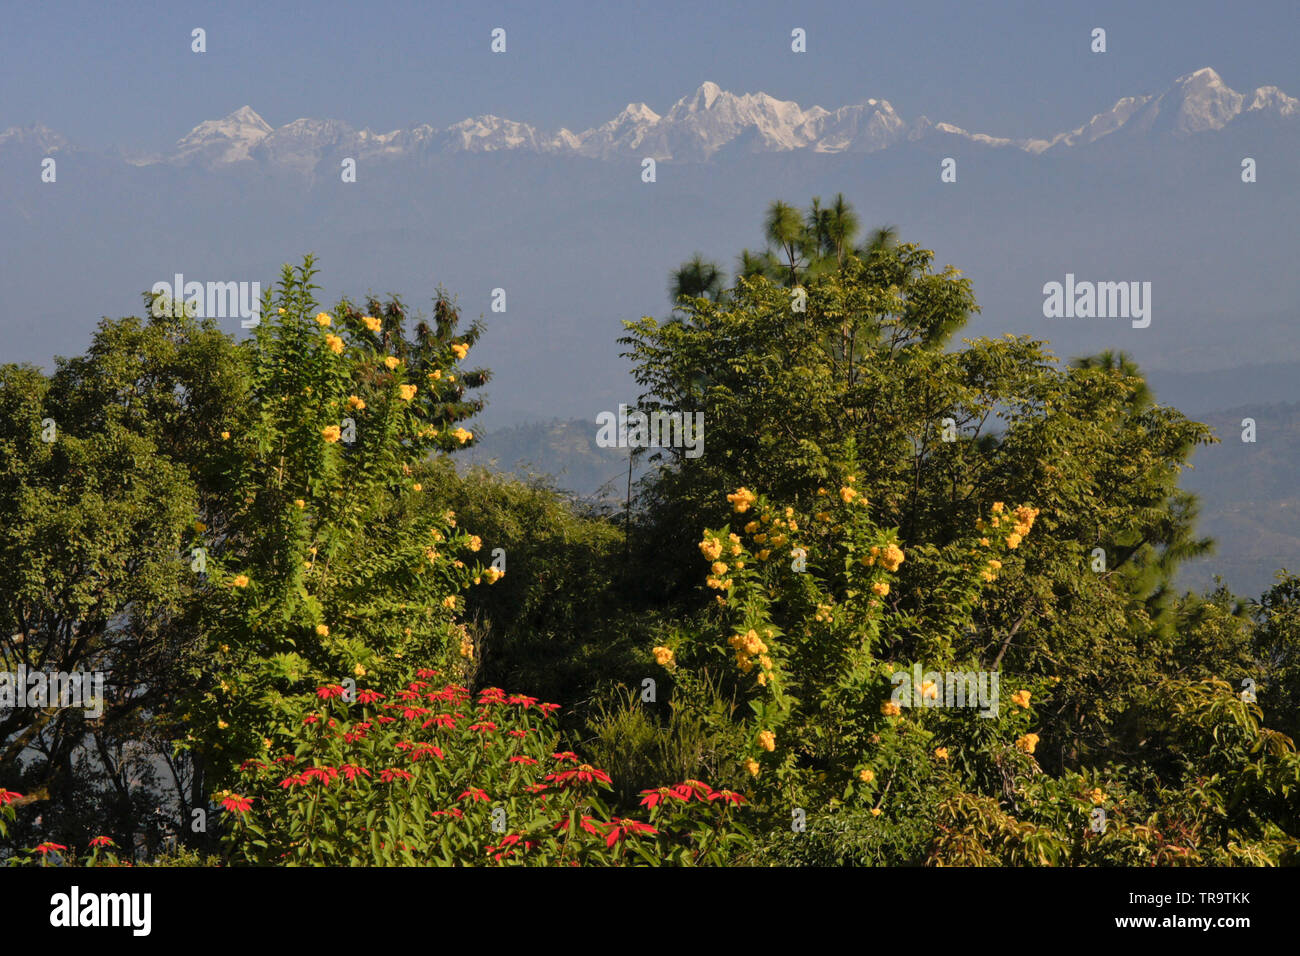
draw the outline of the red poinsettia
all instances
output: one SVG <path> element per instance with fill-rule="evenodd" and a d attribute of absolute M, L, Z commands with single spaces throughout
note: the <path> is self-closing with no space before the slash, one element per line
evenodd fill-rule
<path fill-rule="evenodd" d="M 614 817 L 612 823 L 608 825 L 609 829 L 606 838 L 607 847 L 611 847 L 631 834 L 657 835 L 658 831 L 648 824 L 638 821 Z"/>
<path fill-rule="evenodd" d="M 488 802 L 489 798 L 485 791 L 479 788 L 470 788 L 461 793 L 457 799 L 463 802 L 467 797 L 475 801 Z"/>
<path fill-rule="evenodd" d="M 405 770 L 398 768 L 389 768 L 381 771 L 380 777 L 382 782 L 388 783 L 397 778 L 405 780 L 409 780 L 413 779 L 413 774 Z"/>
<path fill-rule="evenodd" d="M 385 699 L 385 695 L 377 691 L 367 689 L 358 691 L 357 702 L 364 705 L 378 702 Z"/>
<path fill-rule="evenodd" d="M 571 786 L 575 783 L 592 783 L 597 781 L 609 784 L 612 780 L 608 773 L 600 769 L 587 764 L 583 764 L 575 769 L 557 772 L 547 775 L 545 779 L 553 782 L 557 785 L 563 787 Z"/>
<path fill-rule="evenodd" d="M 667 803 L 670 799 L 683 800 L 687 799 L 673 788 L 665 787 L 641 791 L 642 798 L 641 805 L 652 809 L 662 803 Z"/>
<path fill-rule="evenodd" d="M 115 845 L 113 840 L 107 836 L 101 835 L 94 838 L 89 841 L 89 846 L 94 847 L 107 847 Z"/>
<path fill-rule="evenodd" d="M 695 779 L 689 779 L 673 786 L 673 790 L 679 798 L 689 801 L 693 797 L 702 802 L 707 800 L 714 791 L 709 785 Z"/>
<path fill-rule="evenodd" d="M 248 798 L 235 794 L 230 794 L 221 801 L 222 805 L 228 812 L 237 813 L 244 813 L 250 810 L 252 805 L 252 798 Z"/>
<path fill-rule="evenodd" d="M 0 788 L 0 806 L 3 806 L 22 798 L 22 794 L 2 788 Z"/>
<path fill-rule="evenodd" d="M 520 763 L 528 765 L 535 765 L 539 763 L 536 759 L 526 755 L 517 755 L 509 758 L 509 762 L 514 763 Z"/>
<path fill-rule="evenodd" d="M 724 800 L 723 801 L 738 805 L 746 802 L 745 798 L 740 794 L 726 789 L 710 793 L 708 801 Z"/>
<path fill-rule="evenodd" d="M 43 856 L 53 851 L 67 851 L 67 847 L 63 845 L 51 842 L 43 842 L 34 849 Z"/>
<path fill-rule="evenodd" d="M 344 688 L 340 685 L 329 685 L 317 688 L 316 695 L 323 700 L 327 700 L 336 697 L 342 697 L 345 692 Z"/>
<path fill-rule="evenodd" d="M 344 764 L 339 768 L 344 777 L 347 781 L 351 781 L 358 775 L 370 776 L 370 771 L 366 768 L 351 764 Z"/>

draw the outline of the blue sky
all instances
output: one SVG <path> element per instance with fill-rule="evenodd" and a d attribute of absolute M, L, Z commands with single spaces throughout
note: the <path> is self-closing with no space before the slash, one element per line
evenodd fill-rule
<path fill-rule="evenodd" d="M 612 117 L 629 101 L 644 101 L 660 113 L 707 78 L 734 92 L 756 91 L 831 108 L 871 97 L 887 98 L 906 119 L 920 114 L 982 132 L 1010 136 L 1047 135 L 1083 121 L 1121 96 L 1160 91 L 1178 74 L 1211 65 L 1238 91 L 1269 83 L 1300 96 L 1300 3 L 1109 2 L 1093 3 L 850 2 L 620 3 L 477 2 L 469 5 L 422 2 L 164 2 L 119 3 L 88 2 L 6 3 L 0 61 L 0 128 L 41 122 L 86 147 L 165 148 L 199 122 L 250 104 L 275 126 L 305 115 L 384 130 L 427 122 L 439 127 L 488 111 L 546 128 L 582 129 Z M 489 53 L 489 32 L 498 25 L 508 30 L 508 53 Z M 1098 25 L 1108 30 L 1108 53 L 1089 53 L 1089 32 Z M 791 54 L 789 36 L 795 26 L 808 30 L 809 53 Z M 190 53 L 190 29 L 207 29 L 208 53 Z"/>

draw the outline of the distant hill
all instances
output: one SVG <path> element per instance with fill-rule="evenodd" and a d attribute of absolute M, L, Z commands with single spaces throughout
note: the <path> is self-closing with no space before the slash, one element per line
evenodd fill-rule
<path fill-rule="evenodd" d="M 457 456 L 457 462 L 463 467 L 482 465 L 524 478 L 541 475 L 549 476 L 556 487 L 582 499 L 621 503 L 626 496 L 628 472 L 628 450 L 598 447 L 596 443 L 597 426 L 594 421 L 553 419 L 547 422 L 535 422 L 481 431 L 479 442 L 465 454 Z M 639 463 L 633 475 L 639 475 L 642 470 Z"/>

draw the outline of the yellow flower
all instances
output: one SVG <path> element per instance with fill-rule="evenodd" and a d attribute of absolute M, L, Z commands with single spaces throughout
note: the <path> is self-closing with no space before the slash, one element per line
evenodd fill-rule
<path fill-rule="evenodd" d="M 247 587 L 250 582 L 248 575 L 240 574 L 233 579 L 232 584 L 234 587 L 243 588 Z"/>
<path fill-rule="evenodd" d="M 301 509 L 305 508 L 305 499 L 295 499 L 294 503 L 297 508 Z"/>
<path fill-rule="evenodd" d="M 935 682 L 927 680 L 923 682 L 921 689 L 921 695 L 923 699 L 937 699 L 938 695 L 938 691 Z"/>
<path fill-rule="evenodd" d="M 367 675 L 367 671 L 365 667 L 359 663 L 354 666 L 354 675 L 358 677 L 363 677 Z"/>
<path fill-rule="evenodd" d="M 879 807 L 875 807 L 870 810 L 872 816 L 876 817 L 880 816 L 882 812 Z"/>
<path fill-rule="evenodd" d="M 495 582 L 505 575 L 505 572 L 493 567 L 489 567 L 484 571 L 484 575 L 488 578 L 489 585 Z"/>
<path fill-rule="evenodd" d="M 1029 708 L 1031 693 L 1027 690 L 1020 690 L 1013 694 L 1011 699 L 1014 704 L 1020 707 L 1025 708 Z"/>
<path fill-rule="evenodd" d="M 986 537 L 982 537 L 979 542 L 980 546 L 985 547 L 989 547 L 989 539 Z"/>
<path fill-rule="evenodd" d="M 218 728 L 223 730 L 228 728 L 230 726 L 226 721 L 219 719 L 217 723 Z"/>
<path fill-rule="evenodd" d="M 938 747 L 934 752 L 935 757 L 940 760 L 947 760 L 949 755 L 946 747 Z"/>
<path fill-rule="evenodd" d="M 901 715 L 901 708 L 899 704 L 892 701 L 888 701 L 882 704 L 881 710 L 882 715 L 889 717 Z"/>
<path fill-rule="evenodd" d="M 355 395 L 351 395 L 347 400 L 348 407 L 354 410 L 360 411 L 366 409 L 366 403 L 362 399 Z"/>
<path fill-rule="evenodd" d="M 760 745 L 769 752 L 775 751 L 775 736 L 773 732 L 769 730 L 763 730 L 758 735 L 758 741 Z"/>
<path fill-rule="evenodd" d="M 372 332 L 376 332 L 380 330 L 382 322 L 378 319 L 370 316 L 363 316 L 362 319 L 363 324 Z"/>
<path fill-rule="evenodd" d="M 478 552 L 482 546 L 482 542 L 480 537 L 473 535 L 471 535 L 468 540 L 468 546 L 472 552 Z"/>
<path fill-rule="evenodd" d="M 403 384 L 399 386 L 399 393 L 401 398 L 406 401 L 411 401 L 414 397 L 417 391 L 417 386 L 408 384 Z"/>
<path fill-rule="evenodd" d="M 757 500 L 757 496 L 755 495 L 745 487 L 741 487 L 734 493 L 726 495 L 727 499 L 733 506 L 735 513 L 745 513 Z"/>
<path fill-rule="evenodd" d="M 322 311 L 315 316 L 315 320 L 321 327 L 328 327 L 333 323 L 330 315 Z"/>
<path fill-rule="evenodd" d="M 842 500 L 846 504 L 851 503 L 858 495 L 857 491 L 847 486 L 842 486 L 839 490 L 839 494 Z"/>
<path fill-rule="evenodd" d="M 747 758 L 744 762 L 743 766 L 752 776 L 757 777 L 760 771 L 760 766 L 756 760 L 752 758 Z"/>
<path fill-rule="evenodd" d="M 1095 805 L 1101 805 L 1106 799 L 1106 795 L 1101 788 L 1095 788 L 1087 794 Z"/>
<path fill-rule="evenodd" d="M 1004 504 L 1000 501 L 996 501 L 992 507 L 992 511 L 996 514 L 1001 514 L 1004 509 Z"/>
<path fill-rule="evenodd" d="M 451 346 L 451 350 L 458 360 L 464 359 L 469 349 L 468 345 L 461 343 L 456 343 Z"/>
<path fill-rule="evenodd" d="M 1021 535 L 1014 532 L 1007 537 L 1006 542 L 1008 548 L 1013 549 L 1017 548 L 1022 539 Z"/>
<path fill-rule="evenodd" d="M 278 308 L 278 314 L 285 314 L 286 310 L 283 308 Z"/>
<path fill-rule="evenodd" d="M 765 548 L 761 550 L 757 553 L 757 557 L 762 561 L 767 561 L 770 556 L 770 550 Z"/>
<path fill-rule="evenodd" d="M 441 370 L 434 370 L 429 372 L 427 377 L 432 381 L 436 381 L 440 379 L 442 375 Z"/>
<path fill-rule="evenodd" d="M 767 684 L 768 677 L 766 672 L 760 672 L 757 676 L 757 681 L 760 686 L 766 686 Z"/>
<path fill-rule="evenodd" d="M 1033 754 L 1040 738 L 1037 734 L 1030 733 L 1022 736 L 1016 740 L 1015 744 L 1017 748 L 1029 754 Z"/>
<path fill-rule="evenodd" d="M 422 491 L 422 483 L 414 483 L 412 486 L 413 491 L 417 492 L 417 493 Z"/>
<path fill-rule="evenodd" d="M 390 371 L 395 369 L 400 363 L 400 359 L 394 356 L 389 356 L 384 359 L 384 364 Z"/>
<path fill-rule="evenodd" d="M 699 543 L 699 548 L 706 559 L 712 562 L 718 558 L 722 550 L 722 544 L 717 538 L 706 538 Z"/>
<path fill-rule="evenodd" d="M 731 551 L 733 555 L 738 555 L 742 553 L 743 547 L 740 538 L 735 534 L 729 534 L 729 539 L 731 543 Z"/>
<path fill-rule="evenodd" d="M 230 433 L 227 431 L 222 431 L 221 436 L 222 440 L 228 440 L 230 437 Z"/>
<path fill-rule="evenodd" d="M 341 430 L 339 425 L 331 425 L 323 428 L 321 432 L 324 438 L 327 443 L 335 443 L 339 441 L 341 436 Z"/>
<path fill-rule="evenodd" d="M 875 776 L 874 771 L 869 768 L 864 768 L 859 771 L 858 778 L 865 783 L 870 783 L 874 781 Z"/>
<path fill-rule="evenodd" d="M 315 628 L 316 635 L 322 637 L 328 637 L 330 633 L 330 630 L 328 626 L 324 624 L 318 624 Z"/>
<path fill-rule="evenodd" d="M 664 646 L 655 646 L 652 652 L 656 661 L 659 665 L 667 668 L 672 666 L 674 662 L 674 655 L 671 649 Z"/>
<path fill-rule="evenodd" d="M 448 608 L 455 609 L 457 605 L 456 597 L 449 595 L 442 602 L 443 606 Z"/>
<path fill-rule="evenodd" d="M 996 574 L 992 571 L 986 570 L 981 572 L 981 576 L 984 581 L 988 583 L 991 583 L 996 580 Z"/>
<path fill-rule="evenodd" d="M 473 643 L 467 635 L 462 637 L 460 644 L 459 651 L 462 657 L 468 658 L 472 658 L 473 654 Z"/>
<path fill-rule="evenodd" d="M 326 335 L 326 343 L 331 352 L 339 355 L 344 349 L 344 342 L 342 338 L 333 334 Z"/>
<path fill-rule="evenodd" d="M 745 532 L 751 535 L 758 531 L 761 526 L 758 521 L 749 521 L 744 527 Z"/>
<path fill-rule="evenodd" d="M 999 570 L 1002 566 L 1002 562 L 997 559 L 991 559 L 988 563 L 988 567 L 992 570 Z"/>
<path fill-rule="evenodd" d="M 888 596 L 890 589 L 890 585 L 886 582 L 880 581 L 882 582 L 877 582 L 872 585 L 872 590 L 877 596 L 881 597 Z"/>
<path fill-rule="evenodd" d="M 468 431 L 461 427 L 459 427 L 452 432 L 452 435 L 459 443 L 464 444 L 473 438 L 472 432 Z"/>
<path fill-rule="evenodd" d="M 712 563 L 711 572 L 716 576 L 726 575 L 729 567 L 724 563 L 720 561 Z"/>
<path fill-rule="evenodd" d="M 201 532 L 206 531 L 207 527 L 205 523 L 199 520 L 196 520 L 193 525 L 195 532 Z"/>
<path fill-rule="evenodd" d="M 904 553 L 894 542 L 887 545 L 881 558 L 881 562 L 887 571 L 891 572 L 895 572 L 904 560 Z"/>

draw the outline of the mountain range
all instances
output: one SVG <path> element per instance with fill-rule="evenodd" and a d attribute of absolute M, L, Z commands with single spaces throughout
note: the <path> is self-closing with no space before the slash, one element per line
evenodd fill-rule
<path fill-rule="evenodd" d="M 762 93 L 734 94 L 708 81 L 660 115 L 644 103 L 631 103 L 609 121 L 576 134 L 566 128 L 548 132 L 522 122 L 491 115 L 468 118 L 440 130 L 426 124 L 385 132 L 357 129 L 340 120 L 301 118 L 275 128 L 247 105 L 222 118 L 199 123 L 167 153 L 125 156 L 131 164 L 216 167 L 260 162 L 306 173 L 326 159 L 386 160 L 456 153 L 517 152 L 608 160 L 630 157 L 695 162 L 710 160 L 723 150 L 756 153 L 803 151 L 822 154 L 875 152 L 908 142 L 964 142 L 1037 154 L 1078 148 L 1121 133 L 1192 136 L 1251 121 L 1295 122 L 1300 115 L 1300 101 L 1272 85 L 1244 93 L 1232 90 L 1211 67 L 1180 76 L 1162 93 L 1124 97 L 1080 126 L 1045 138 L 1013 139 L 975 132 L 922 116 L 908 122 L 887 100 L 875 98 L 829 110 L 817 105 L 809 108 Z M 0 149 L 11 142 L 54 152 L 70 148 L 65 137 L 40 125 L 0 132 Z"/>

